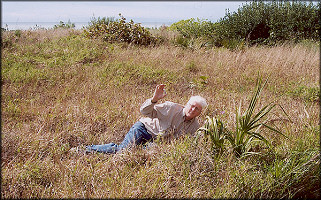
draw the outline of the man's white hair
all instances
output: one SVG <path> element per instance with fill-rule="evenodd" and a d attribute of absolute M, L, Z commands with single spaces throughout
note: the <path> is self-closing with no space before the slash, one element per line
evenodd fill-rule
<path fill-rule="evenodd" d="M 192 96 L 187 103 L 187 104 L 191 104 L 191 103 L 195 102 L 201 106 L 202 108 L 203 111 L 207 106 L 207 103 L 205 99 L 206 98 L 204 98 L 200 96 Z"/>

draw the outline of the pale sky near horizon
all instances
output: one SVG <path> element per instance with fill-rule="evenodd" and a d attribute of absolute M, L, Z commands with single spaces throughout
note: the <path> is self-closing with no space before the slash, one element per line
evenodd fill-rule
<path fill-rule="evenodd" d="M 210 20 L 210 21 L 214 22 L 225 16 L 226 10 L 228 9 L 232 12 L 237 11 L 238 8 L 247 3 L 247 1 L 90 1 L 19 1 L 1 1 L 2 22 L 57 22 L 62 21 L 66 22 L 69 20 L 72 22 L 89 22 L 92 17 L 112 17 L 119 18 L 118 14 L 120 13 L 128 20 L 133 19 L 135 23 L 144 22 L 176 22 L 183 19 L 197 18 Z"/>

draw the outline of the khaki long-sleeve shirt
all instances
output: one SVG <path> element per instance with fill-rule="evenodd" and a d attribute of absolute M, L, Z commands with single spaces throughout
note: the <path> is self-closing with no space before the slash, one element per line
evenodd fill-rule
<path fill-rule="evenodd" d="M 146 116 L 139 120 L 144 124 L 148 132 L 154 137 L 158 135 L 167 136 L 173 135 L 171 136 L 178 137 L 184 133 L 191 133 L 191 134 L 195 133 L 199 126 L 198 120 L 195 118 L 189 121 L 185 120 L 184 108 L 185 107 L 179 104 L 167 101 L 161 104 L 151 103 L 151 99 L 147 99 L 142 105 L 140 109 L 141 113 Z"/>

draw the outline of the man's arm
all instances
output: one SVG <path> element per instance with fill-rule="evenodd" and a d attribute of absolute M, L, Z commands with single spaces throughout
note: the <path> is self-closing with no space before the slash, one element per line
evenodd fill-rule
<path fill-rule="evenodd" d="M 142 105 L 140 109 L 140 112 L 144 115 L 152 118 L 156 117 L 156 110 L 154 108 L 155 103 L 157 103 L 157 101 L 165 97 L 166 95 L 166 93 L 164 89 L 165 85 L 163 84 L 161 84 L 156 86 L 153 97 L 151 99 L 147 99 Z"/>

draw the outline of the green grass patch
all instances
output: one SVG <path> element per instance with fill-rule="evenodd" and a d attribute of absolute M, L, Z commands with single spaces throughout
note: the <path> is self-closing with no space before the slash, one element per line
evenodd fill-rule
<path fill-rule="evenodd" d="M 303 100 L 307 102 L 313 102 L 320 101 L 320 87 L 308 87 L 304 85 L 300 85 L 295 87 L 294 88 L 287 91 L 287 92 L 285 93 L 294 98 L 298 98 Z"/>
<path fill-rule="evenodd" d="M 123 63 L 116 62 L 112 63 L 108 63 L 102 70 L 98 75 L 102 83 L 110 82 L 117 87 L 120 87 L 126 85 L 136 85 L 134 84 L 143 85 L 151 85 L 156 84 L 162 82 L 172 82 L 179 79 L 179 74 L 170 71 L 166 69 L 159 69 L 144 65 L 140 64 L 129 63 L 121 62 Z"/>

